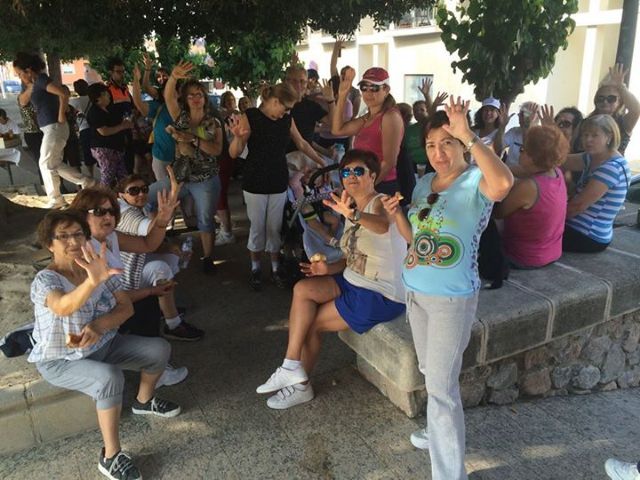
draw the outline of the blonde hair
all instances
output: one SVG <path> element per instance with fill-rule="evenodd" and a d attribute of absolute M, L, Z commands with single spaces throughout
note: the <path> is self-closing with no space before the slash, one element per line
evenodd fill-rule
<path fill-rule="evenodd" d="M 621 142 L 621 135 L 619 127 L 617 123 L 612 116 L 605 114 L 597 114 L 586 118 L 581 125 L 580 131 L 581 135 L 586 129 L 598 129 L 602 131 L 611 138 L 606 146 L 611 150 L 617 150 Z"/>

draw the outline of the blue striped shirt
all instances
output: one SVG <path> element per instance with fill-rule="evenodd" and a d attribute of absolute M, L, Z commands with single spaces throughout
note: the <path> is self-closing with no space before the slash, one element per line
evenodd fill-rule
<path fill-rule="evenodd" d="M 611 242 L 613 234 L 613 222 L 625 200 L 629 184 L 630 172 L 626 158 L 619 155 L 613 156 L 591 172 L 589 172 L 591 163 L 591 156 L 585 153 L 582 158 L 585 166 L 577 185 L 577 193 L 581 192 L 591 180 L 595 180 L 605 184 L 609 188 L 602 197 L 592 204 L 582 213 L 566 221 L 566 225 L 597 242 L 607 244 Z"/>

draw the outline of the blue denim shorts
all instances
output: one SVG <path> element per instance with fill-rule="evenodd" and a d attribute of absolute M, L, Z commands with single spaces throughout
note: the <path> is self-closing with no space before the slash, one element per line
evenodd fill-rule
<path fill-rule="evenodd" d="M 405 312 L 405 305 L 391 300 L 385 297 L 381 294 L 368 289 L 352 285 L 344 278 L 342 272 L 333 276 L 340 289 L 341 293 L 339 297 L 335 299 L 335 304 L 337 309 L 341 316 L 353 331 L 359 334 L 365 333 L 377 324 L 393 320 Z"/>

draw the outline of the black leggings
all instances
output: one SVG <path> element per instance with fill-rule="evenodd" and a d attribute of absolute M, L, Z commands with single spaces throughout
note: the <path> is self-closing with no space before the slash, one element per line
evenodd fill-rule
<path fill-rule="evenodd" d="M 607 248 L 609 244 L 600 243 L 577 231 L 566 225 L 565 227 L 563 238 L 562 248 L 564 252 L 589 253 L 594 253 L 603 251 Z"/>

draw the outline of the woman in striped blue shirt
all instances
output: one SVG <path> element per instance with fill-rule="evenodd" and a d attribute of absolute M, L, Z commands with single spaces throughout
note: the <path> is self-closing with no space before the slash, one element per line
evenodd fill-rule
<path fill-rule="evenodd" d="M 610 115 L 594 115 L 584 120 L 581 129 L 581 137 L 585 153 L 569 155 L 563 169 L 582 173 L 576 187 L 576 193 L 569 201 L 567 208 L 567 218 L 563 240 L 563 251 L 588 253 L 604 251 L 612 240 L 614 219 L 624 202 L 629 184 L 630 173 L 626 159 L 618 151 L 621 139 L 620 131 L 616 122 Z"/>

